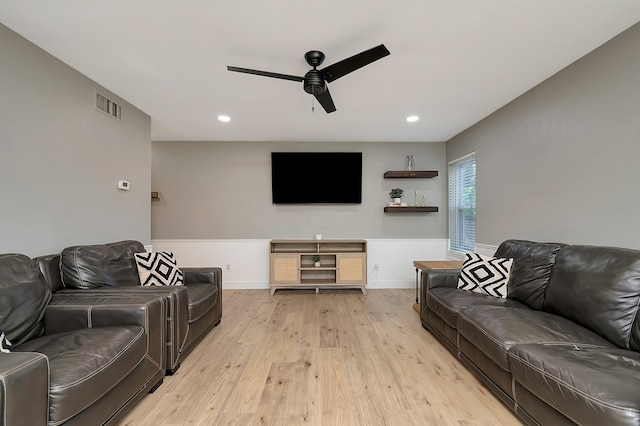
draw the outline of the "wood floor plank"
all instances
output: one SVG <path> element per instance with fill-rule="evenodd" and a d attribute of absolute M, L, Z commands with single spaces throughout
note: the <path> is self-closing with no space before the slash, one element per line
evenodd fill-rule
<path fill-rule="evenodd" d="M 342 357 L 342 351 L 338 348 L 319 348 L 317 360 L 318 364 L 318 392 L 321 399 L 322 424 L 335 425 L 352 425 L 356 423 L 352 413 L 353 402 L 353 396 L 349 388 L 348 377 L 344 360 Z"/>
<path fill-rule="evenodd" d="M 187 358 L 174 376 L 166 377 L 163 384 L 155 393 L 147 395 L 119 424 L 128 426 L 185 425 L 403 425 L 521 425 L 520 421 L 506 408 L 421 326 L 418 315 L 411 308 L 415 295 L 412 289 L 369 290 L 365 296 L 360 291 L 340 290 L 281 290 L 271 297 L 268 290 L 223 290 L 223 321 L 207 335 Z"/>

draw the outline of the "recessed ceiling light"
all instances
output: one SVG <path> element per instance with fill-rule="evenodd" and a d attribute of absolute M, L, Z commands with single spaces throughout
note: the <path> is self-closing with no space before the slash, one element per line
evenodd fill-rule
<path fill-rule="evenodd" d="M 406 119 L 407 122 L 415 122 L 419 120 L 419 117 L 415 115 L 411 115 L 413 116 L 408 116 Z"/>
<path fill-rule="evenodd" d="M 220 115 L 217 117 L 219 121 L 224 122 L 228 122 L 232 119 L 229 116 L 225 115 Z"/>

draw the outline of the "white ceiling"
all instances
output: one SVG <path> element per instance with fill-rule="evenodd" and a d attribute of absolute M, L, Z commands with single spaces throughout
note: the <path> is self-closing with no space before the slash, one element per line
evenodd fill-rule
<path fill-rule="evenodd" d="M 0 3 L 0 22 L 152 116 L 152 140 L 275 141 L 443 141 L 451 138 L 640 20 L 640 0 L 551 0 L 322 0 L 233 0 L 225 2 L 212 0 L 5 0 Z M 316 103 L 315 113 L 311 113 L 312 96 L 303 92 L 302 83 L 229 72 L 228 65 L 302 76 L 309 68 L 303 57 L 306 50 L 322 50 L 327 57 L 321 68 L 384 42 L 392 54 L 328 85 L 338 111 L 328 114 Z M 405 117 L 414 113 L 420 116 L 418 123 L 407 124 Z M 229 123 L 220 123 L 216 118 L 220 113 L 232 116 Z"/>

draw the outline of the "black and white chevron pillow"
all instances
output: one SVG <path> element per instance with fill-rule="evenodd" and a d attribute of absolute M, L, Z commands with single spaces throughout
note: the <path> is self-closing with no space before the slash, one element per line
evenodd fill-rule
<path fill-rule="evenodd" d="M 177 266 L 177 262 L 172 252 L 153 252 L 149 253 L 145 252 L 143 253 L 134 253 L 140 282 L 142 286 L 159 286 L 182 285 L 184 281 L 182 272 Z"/>
<path fill-rule="evenodd" d="M 5 332 L 1 330 L 0 331 L 0 353 L 9 353 L 13 352 L 13 346 L 7 338 Z"/>
<path fill-rule="evenodd" d="M 461 275 L 458 281 L 458 288 L 496 297 L 503 298 L 507 298 L 507 286 L 510 270 L 514 259 L 486 257 L 476 253 L 466 253 L 466 257 L 461 269 Z"/>

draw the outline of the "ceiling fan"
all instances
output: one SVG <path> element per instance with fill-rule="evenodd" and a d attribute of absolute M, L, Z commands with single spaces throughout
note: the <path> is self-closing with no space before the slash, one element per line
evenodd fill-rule
<path fill-rule="evenodd" d="M 328 88 L 327 83 L 331 82 L 390 54 L 389 50 L 382 43 L 380 45 L 357 54 L 319 70 L 316 68 L 321 65 L 325 58 L 324 52 L 313 50 L 306 53 L 304 57 L 307 63 L 314 68 L 310 70 L 303 77 L 231 66 L 227 66 L 227 70 L 231 71 L 287 80 L 302 82 L 305 92 L 313 95 L 322 106 L 327 113 L 337 111 Z"/>

